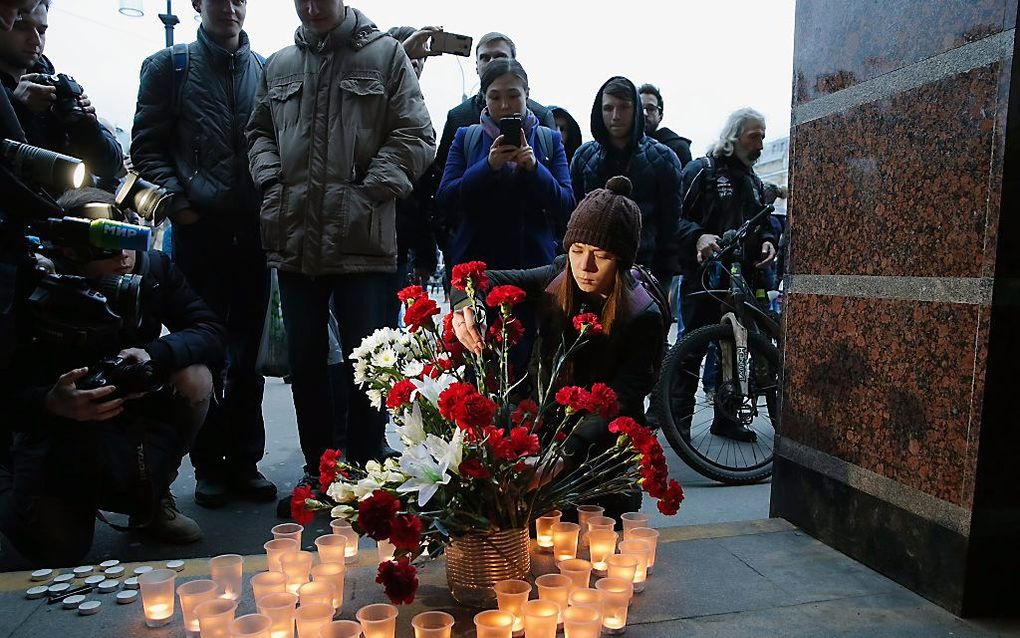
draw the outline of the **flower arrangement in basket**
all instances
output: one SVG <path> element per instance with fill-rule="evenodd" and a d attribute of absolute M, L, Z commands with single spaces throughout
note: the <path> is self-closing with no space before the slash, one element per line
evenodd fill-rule
<path fill-rule="evenodd" d="M 525 332 L 512 312 L 525 298 L 524 290 L 511 286 L 490 287 L 483 262 L 470 262 L 453 268 L 452 285 L 468 294 L 486 340 L 481 357 L 467 351 L 458 341 L 452 329 L 452 312 L 437 326 L 438 305 L 418 285 L 405 288 L 398 295 L 405 308 L 405 330 L 383 328 L 370 335 L 354 350 L 355 382 L 365 389 L 373 405 L 389 410 L 405 447 L 400 457 L 356 467 L 341 462 L 339 451 L 326 451 L 320 465 L 321 499 L 307 489 L 293 493 L 292 514 L 301 523 L 323 509 L 351 521 L 359 532 L 379 541 L 388 540 L 395 548 L 395 559 L 380 564 L 377 579 L 394 604 L 413 602 L 417 586 L 416 568 L 410 563 L 420 556 L 438 556 L 447 544 L 465 536 L 513 530 L 527 530 L 531 521 L 549 510 L 567 508 L 604 496 L 641 488 L 658 501 L 661 513 L 675 515 L 684 496 L 680 484 L 669 479 L 663 451 L 652 431 L 627 417 L 614 418 L 608 429 L 619 437 L 607 450 L 572 463 L 564 444 L 574 427 L 589 413 L 613 419 L 618 409 L 616 395 L 608 385 L 595 383 L 591 388 L 563 387 L 555 392 L 538 378 L 534 397 L 514 400 L 522 383 L 512 381 L 509 351 Z M 597 316 L 589 313 L 573 317 L 574 336 L 563 339 L 554 357 L 549 379 L 556 379 L 562 364 L 602 330 Z M 486 310 L 476 295 L 487 292 L 485 301 L 495 318 L 486 326 Z"/>

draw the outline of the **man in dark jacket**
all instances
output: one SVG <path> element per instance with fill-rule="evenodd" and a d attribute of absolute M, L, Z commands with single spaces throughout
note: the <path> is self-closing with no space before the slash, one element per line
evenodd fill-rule
<path fill-rule="evenodd" d="M 692 226 L 680 222 L 680 165 L 676 155 L 668 148 L 645 135 L 643 118 L 637 89 L 631 81 L 622 77 L 613 77 L 598 90 L 591 114 L 591 128 L 595 139 L 583 145 L 576 153 L 571 165 L 571 179 L 577 201 L 582 200 L 587 193 L 604 186 L 609 178 L 618 175 L 627 176 L 633 184 L 632 198 L 642 210 L 642 232 L 636 262 L 650 269 L 662 286 L 668 286 L 677 268 L 676 263 L 681 245 L 693 245 Z"/>
<path fill-rule="evenodd" d="M 0 31 L 0 82 L 12 105 L 29 144 L 83 159 L 88 170 L 103 182 L 109 184 L 124 173 L 123 151 L 113 135 L 99 123 L 95 110 L 85 93 L 69 101 L 58 101 L 57 88 L 46 79 L 56 73 L 53 65 L 44 54 L 50 0 L 43 0 L 30 12 L 22 13 L 10 32 Z"/>
<path fill-rule="evenodd" d="M 663 105 L 663 99 L 658 88 L 651 84 L 644 84 L 639 89 L 645 123 L 645 133 L 657 141 L 667 146 L 674 151 L 683 167 L 692 161 L 692 155 L 690 149 L 691 140 L 680 136 L 668 128 L 660 126 L 664 112 Z"/>
<path fill-rule="evenodd" d="M 217 390 L 222 392 L 222 402 L 214 405 L 190 455 L 196 471 L 195 501 L 206 507 L 223 506 L 233 495 L 272 501 L 277 488 L 256 469 L 265 452 L 265 428 L 261 408 L 265 380 L 255 369 L 268 298 L 268 272 L 260 241 L 258 211 L 262 200 L 249 172 L 244 134 L 253 106 L 263 61 L 252 49 L 244 31 L 245 3 L 196 0 L 192 2 L 203 18 L 197 41 L 187 45 L 186 55 L 165 48 L 143 62 L 132 140 L 132 158 L 135 168 L 146 179 L 161 185 L 174 193 L 169 215 L 173 222 L 173 258 L 194 288 L 227 326 L 228 354 L 225 370 L 217 373 Z"/>

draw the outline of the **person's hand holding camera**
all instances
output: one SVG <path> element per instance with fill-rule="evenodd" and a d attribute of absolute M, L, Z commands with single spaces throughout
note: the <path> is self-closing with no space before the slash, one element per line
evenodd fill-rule
<path fill-rule="evenodd" d="M 112 385 L 90 390 L 77 390 L 75 383 L 88 374 L 88 368 L 79 368 L 62 375 L 45 397 L 45 407 L 48 412 L 57 416 L 81 422 L 98 421 L 105 421 L 120 415 L 124 410 L 124 398 L 110 398 L 118 389 Z"/>
<path fill-rule="evenodd" d="M 504 136 L 500 134 L 493 142 L 488 155 L 488 164 L 493 171 L 500 171 L 508 161 L 514 161 L 520 149 L 519 147 L 504 143 Z"/>
<path fill-rule="evenodd" d="M 56 101 L 56 87 L 42 82 L 43 75 L 33 73 L 22 76 L 14 92 L 14 98 L 32 112 L 43 113 L 50 109 Z"/>
<path fill-rule="evenodd" d="M 94 123 L 98 123 L 98 117 L 95 109 L 87 95 L 83 93 L 78 99 L 78 103 L 84 114 L 84 119 Z"/>

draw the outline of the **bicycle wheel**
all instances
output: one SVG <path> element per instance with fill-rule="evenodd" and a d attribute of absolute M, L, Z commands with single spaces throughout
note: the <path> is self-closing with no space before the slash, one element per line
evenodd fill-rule
<path fill-rule="evenodd" d="M 741 421 L 756 434 L 757 441 L 743 442 L 711 434 L 711 424 L 718 414 L 740 421 L 736 407 L 739 403 L 739 393 L 727 388 L 715 388 L 711 396 L 701 387 L 705 368 L 705 355 L 710 351 L 723 352 L 720 343 L 734 344 L 731 325 L 717 324 L 700 328 L 685 336 L 670 349 L 664 360 L 658 384 L 653 394 L 650 407 L 651 415 L 661 426 L 670 445 L 684 461 L 703 476 L 723 483 L 736 485 L 760 482 L 771 476 L 776 427 L 779 421 L 778 400 L 781 384 L 780 353 L 768 338 L 759 334 L 749 333 L 748 340 L 752 372 L 749 381 L 749 396 L 754 398 L 749 411 L 754 417 Z M 697 385 L 689 433 L 682 425 L 685 410 L 681 390 L 686 385 L 688 393 L 692 383 Z"/>

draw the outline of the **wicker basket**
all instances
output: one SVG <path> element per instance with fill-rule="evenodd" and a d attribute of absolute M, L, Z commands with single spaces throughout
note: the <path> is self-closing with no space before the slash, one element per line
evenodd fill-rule
<path fill-rule="evenodd" d="M 531 572 L 528 529 L 514 529 L 466 536 L 451 541 L 445 552 L 448 584 L 452 597 L 461 604 L 472 607 L 491 607 L 495 602 L 494 583 L 510 579 L 527 579 Z"/>

